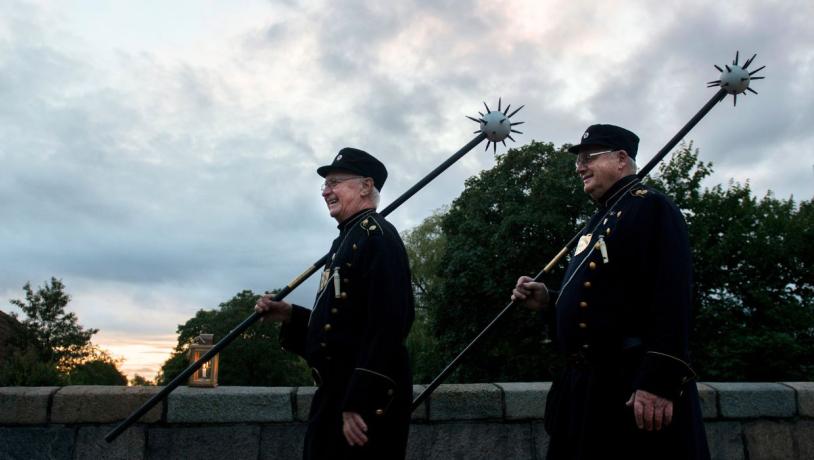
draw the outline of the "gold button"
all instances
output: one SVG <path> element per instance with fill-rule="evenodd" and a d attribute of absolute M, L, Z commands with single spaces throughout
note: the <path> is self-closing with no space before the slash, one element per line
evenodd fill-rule
<path fill-rule="evenodd" d="M 394 395 L 394 390 L 392 389 L 388 389 L 387 394 L 390 396 Z"/>
<path fill-rule="evenodd" d="M 330 331 L 332 327 L 331 324 L 327 323 L 329 324 L 325 324 L 323 328 L 326 331 Z"/>
<path fill-rule="evenodd" d="M 346 299 L 348 296 L 346 292 L 342 292 L 341 291 L 340 296 L 342 299 Z"/>
<path fill-rule="evenodd" d="M 327 346 L 327 344 L 325 342 L 321 342 L 320 345 L 322 348 L 326 348 Z"/>
<path fill-rule="evenodd" d="M 595 270 L 597 265 L 596 264 L 596 263 L 592 261 L 589 263 L 589 267 L 591 270 Z"/>
<path fill-rule="evenodd" d="M 351 266 L 352 268 L 352 265 L 349 261 L 348 263 L 347 261 L 346 266 L 350 268 Z"/>
<path fill-rule="evenodd" d="M 584 287 L 586 288 L 590 288 L 591 286 L 591 282 L 589 281 L 585 281 L 584 283 Z"/>
<path fill-rule="evenodd" d="M 595 242 L 594 248 L 595 250 L 599 250 L 601 246 L 599 242 L 597 242 L 596 244 Z"/>
<path fill-rule="evenodd" d="M 367 225 L 369 222 L 369 220 L 368 219 L 364 219 L 362 222 L 363 225 Z"/>
<path fill-rule="evenodd" d="M 590 346 L 589 344 L 584 344 L 583 343 L 582 348 L 587 350 L 588 348 L 589 350 Z"/>
<path fill-rule="evenodd" d="M 621 217 L 622 213 L 621 211 L 618 211 L 616 215 L 617 219 Z"/>
<path fill-rule="evenodd" d="M 384 410 L 380 409 L 377 409 L 375 412 L 376 415 L 378 416 L 382 416 L 384 414 Z"/>
<path fill-rule="evenodd" d="M 605 233 L 607 234 L 605 235 L 610 235 L 611 231 L 611 229 L 609 228 L 607 228 Z"/>
<path fill-rule="evenodd" d="M 378 227 L 376 225 L 372 225 L 368 228 L 370 228 L 370 230 L 374 230 Z"/>
<path fill-rule="evenodd" d="M 603 221 L 603 225 L 606 225 L 608 221 L 608 220 L 606 217 Z"/>
<path fill-rule="evenodd" d="M 580 308 L 586 308 L 588 307 L 588 303 L 584 301 L 581 301 L 579 304 Z"/>
<path fill-rule="evenodd" d="M 358 248 L 356 244 L 354 243 L 352 247 L 354 249 L 352 250 L 357 250 L 357 248 Z"/>
<path fill-rule="evenodd" d="M 580 324 L 579 322 L 579 326 L 582 330 L 583 329 L 587 328 L 587 324 L 583 322 L 581 322 Z"/>
<path fill-rule="evenodd" d="M 338 313 L 338 309 L 336 308 L 332 308 L 331 311 L 332 314 L 336 314 Z"/>

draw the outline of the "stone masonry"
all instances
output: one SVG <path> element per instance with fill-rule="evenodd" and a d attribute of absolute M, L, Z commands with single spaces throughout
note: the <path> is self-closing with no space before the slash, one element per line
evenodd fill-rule
<path fill-rule="evenodd" d="M 103 436 L 159 390 L 155 387 L 71 386 L 30 388 L 16 387 L 0 388 L 0 459 L 47 459 L 230 459 L 300 459 L 308 410 L 315 388 L 255 387 L 179 388 L 108 445 Z M 441 385 L 429 400 L 414 412 L 408 451 L 408 459 L 544 459 L 548 440 L 542 422 L 550 382 L 514 383 Z M 708 438 L 714 459 L 814 459 L 814 382 L 783 383 L 698 383 Z M 424 388 L 417 384 L 413 394 L 418 395 Z"/>

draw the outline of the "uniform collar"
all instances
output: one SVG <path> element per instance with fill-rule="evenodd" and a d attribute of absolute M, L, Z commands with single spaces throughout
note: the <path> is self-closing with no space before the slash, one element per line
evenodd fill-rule
<path fill-rule="evenodd" d="M 368 208 L 360 211 L 351 216 L 339 224 L 337 228 L 342 232 L 350 226 L 352 225 L 364 216 L 371 214 L 375 212 L 375 208 Z"/>
<path fill-rule="evenodd" d="M 604 195 L 600 198 L 598 202 L 601 207 L 607 207 L 609 202 L 613 201 L 623 189 L 626 189 L 635 182 L 639 182 L 640 180 L 635 174 L 631 174 L 620 179 L 609 188 Z"/>

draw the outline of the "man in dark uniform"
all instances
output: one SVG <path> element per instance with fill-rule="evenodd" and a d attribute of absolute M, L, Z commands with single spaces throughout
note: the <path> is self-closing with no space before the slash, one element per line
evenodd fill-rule
<path fill-rule="evenodd" d="M 319 386 L 312 402 L 304 451 L 305 459 L 396 459 L 405 457 L 412 395 L 412 381 L 405 341 L 414 318 L 414 301 L 407 255 L 397 230 L 376 211 L 378 196 L 387 176 L 386 167 L 371 155 L 358 149 L 343 148 L 330 165 L 319 167 L 317 173 L 326 179 L 321 192 L 331 214 L 338 222 L 339 235 L 333 242 L 312 310 L 272 299 L 270 294 L 257 301 L 256 310 L 271 319 L 283 322 L 280 341 L 285 349 L 303 356 L 312 368 L 314 379 Z"/>
<path fill-rule="evenodd" d="M 533 309 L 540 309 L 551 325 L 559 349 L 566 355 L 566 368 L 554 381 L 546 404 L 545 427 L 550 436 L 548 459 L 593 459 L 597 458 L 652 459 L 709 459 L 694 372 L 688 361 L 688 340 L 691 316 L 691 257 L 685 221 L 676 206 L 663 194 L 642 184 L 635 174 L 638 138 L 634 133 L 614 125 L 593 125 L 584 133 L 581 142 L 568 150 L 576 155 L 576 171 L 583 183 L 584 190 L 596 203 L 599 208 L 582 231 L 558 293 L 526 276 L 520 277 L 511 297 Z"/>

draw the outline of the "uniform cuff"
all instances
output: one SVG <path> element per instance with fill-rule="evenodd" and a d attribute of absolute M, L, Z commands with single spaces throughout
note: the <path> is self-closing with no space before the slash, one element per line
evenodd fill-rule
<path fill-rule="evenodd" d="M 653 351 L 647 351 L 644 356 L 642 363 L 634 383 L 634 387 L 674 401 L 682 395 L 686 384 L 698 377 L 688 363 L 677 357 L 671 355 Z"/>
<path fill-rule="evenodd" d="M 369 420 L 373 417 L 380 417 L 385 415 L 390 407 L 397 389 L 396 382 L 391 378 L 383 374 L 364 368 L 356 368 L 351 377 L 344 406 L 344 411 L 356 412 Z"/>

